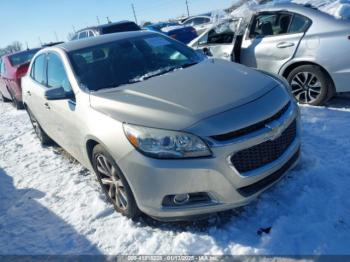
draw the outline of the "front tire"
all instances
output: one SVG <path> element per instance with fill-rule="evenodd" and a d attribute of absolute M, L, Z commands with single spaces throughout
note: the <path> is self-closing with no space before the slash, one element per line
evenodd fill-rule
<path fill-rule="evenodd" d="M 29 108 L 27 108 L 27 112 L 33 127 L 36 134 L 39 139 L 42 146 L 48 146 L 53 144 L 53 140 L 48 136 L 42 128 Z"/>
<path fill-rule="evenodd" d="M 129 218 L 134 218 L 140 215 L 140 211 L 138 208 L 132 192 L 122 172 L 117 165 L 109 153 L 100 145 L 96 145 L 93 150 L 92 155 L 92 162 L 95 173 L 102 188 L 105 194 L 108 199 L 113 205 L 116 211 Z"/>
<path fill-rule="evenodd" d="M 298 67 L 291 71 L 287 78 L 288 81 L 291 87 L 291 91 L 298 102 L 302 104 L 307 104 L 311 105 L 318 106 L 325 104 L 332 95 L 332 83 L 328 76 L 319 66 L 313 65 L 304 65 Z"/>

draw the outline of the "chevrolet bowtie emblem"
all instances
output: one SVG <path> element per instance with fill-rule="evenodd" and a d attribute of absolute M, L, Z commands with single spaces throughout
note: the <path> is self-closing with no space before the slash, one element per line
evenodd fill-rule
<path fill-rule="evenodd" d="M 266 124 L 265 127 L 271 130 L 271 131 L 267 133 L 266 138 L 266 140 L 272 141 L 276 139 L 281 136 L 281 135 L 283 131 L 283 126 L 279 125 L 275 126 L 272 126 L 268 124 Z"/>

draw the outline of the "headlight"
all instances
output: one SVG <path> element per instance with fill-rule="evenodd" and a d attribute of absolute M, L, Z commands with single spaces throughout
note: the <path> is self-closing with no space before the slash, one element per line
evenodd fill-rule
<path fill-rule="evenodd" d="M 169 158 L 173 159 L 202 157 L 211 156 L 211 152 L 207 145 L 198 137 L 188 133 L 151 128 L 128 124 L 123 124 L 125 135 L 133 146 L 142 153 L 148 156 L 156 158 Z"/>

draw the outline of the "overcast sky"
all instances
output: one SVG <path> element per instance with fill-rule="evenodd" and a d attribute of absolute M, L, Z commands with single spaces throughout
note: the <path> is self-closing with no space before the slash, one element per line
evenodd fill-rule
<path fill-rule="evenodd" d="M 25 47 L 27 42 L 30 47 L 34 47 L 39 45 L 39 39 L 43 42 L 49 42 L 56 41 L 56 34 L 59 41 L 66 41 L 68 33 L 73 31 L 73 25 L 76 30 L 88 26 L 97 25 L 97 15 L 101 23 L 105 23 L 107 15 L 112 21 L 125 20 L 134 20 L 131 5 L 133 2 L 136 12 L 138 21 L 158 21 L 179 16 L 187 13 L 186 4 L 186 0 L 0 0 L 0 7 L 1 12 L 0 19 L 0 48 L 4 47 L 14 41 L 21 41 Z M 197 14 L 213 10 L 229 7 L 233 0 L 188 0 L 189 6 L 190 14 Z"/>

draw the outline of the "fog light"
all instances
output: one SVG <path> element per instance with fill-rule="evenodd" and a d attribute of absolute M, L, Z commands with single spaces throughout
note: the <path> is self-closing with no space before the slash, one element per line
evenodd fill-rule
<path fill-rule="evenodd" d="M 189 201 L 190 197 L 189 194 L 177 194 L 179 195 L 175 195 L 173 199 L 173 202 L 177 205 L 181 205 L 185 204 Z"/>

